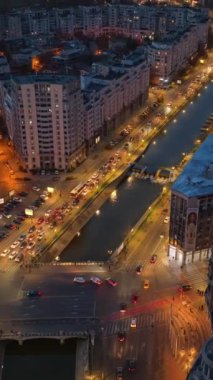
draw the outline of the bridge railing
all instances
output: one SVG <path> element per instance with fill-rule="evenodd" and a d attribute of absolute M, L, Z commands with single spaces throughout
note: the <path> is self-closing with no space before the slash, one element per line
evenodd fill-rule
<path fill-rule="evenodd" d="M 89 337 L 89 332 L 85 330 L 86 331 L 68 331 L 40 332 L 15 332 L 13 333 L 9 332 L 5 332 L 0 335 L 0 340 L 23 340 L 39 338 L 44 339 L 42 338 L 57 339 L 80 338 L 84 338 L 84 339 Z"/>

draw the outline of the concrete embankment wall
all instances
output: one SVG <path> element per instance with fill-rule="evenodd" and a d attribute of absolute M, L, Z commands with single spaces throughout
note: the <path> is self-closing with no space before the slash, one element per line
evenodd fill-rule
<path fill-rule="evenodd" d="M 3 376 L 4 358 L 5 352 L 5 346 L 6 346 L 5 342 L 0 342 L 0 380 L 2 380 Z"/>
<path fill-rule="evenodd" d="M 83 380 L 85 379 L 85 375 L 88 373 L 89 369 L 89 340 L 87 339 L 79 339 L 77 340 L 76 355 L 76 363 L 75 380 Z"/>

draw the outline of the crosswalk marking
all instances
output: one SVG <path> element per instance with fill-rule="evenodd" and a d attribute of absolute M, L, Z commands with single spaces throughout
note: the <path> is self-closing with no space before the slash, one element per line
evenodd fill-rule
<path fill-rule="evenodd" d="M 155 325 L 159 325 L 165 323 L 169 320 L 170 316 L 170 311 L 167 309 L 163 310 L 154 311 L 153 313 L 147 313 L 141 314 L 135 317 L 136 321 L 137 329 L 141 329 L 145 328 L 150 327 L 152 323 Z M 105 325 L 104 333 L 104 337 L 113 335 L 119 332 L 119 331 L 128 332 L 131 328 L 131 321 L 132 317 L 128 317 L 128 318 L 119 319 L 112 322 L 110 322 Z"/>

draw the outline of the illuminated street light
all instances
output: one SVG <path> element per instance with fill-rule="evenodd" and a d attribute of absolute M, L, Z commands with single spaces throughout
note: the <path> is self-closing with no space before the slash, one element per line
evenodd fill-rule
<path fill-rule="evenodd" d="M 80 232 L 78 230 L 77 235 L 79 238 L 80 236 Z"/>
<path fill-rule="evenodd" d="M 164 131 L 164 134 L 168 133 L 167 132 L 166 128 Z"/>
<path fill-rule="evenodd" d="M 100 214 L 100 210 L 96 210 L 96 215 L 99 216 Z"/>
<path fill-rule="evenodd" d="M 156 145 L 156 141 L 155 142 L 154 140 L 153 145 Z"/>

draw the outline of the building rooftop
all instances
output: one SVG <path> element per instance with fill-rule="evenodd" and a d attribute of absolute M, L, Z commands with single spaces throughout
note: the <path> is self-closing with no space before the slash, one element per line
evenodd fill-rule
<path fill-rule="evenodd" d="M 37 83 L 48 82 L 54 84 L 66 84 L 73 80 L 75 80 L 78 78 L 76 77 L 71 75 L 67 75 L 49 74 L 45 73 L 45 74 L 32 75 L 20 76 L 14 76 L 13 79 L 16 83 L 23 84 L 30 84 Z"/>
<path fill-rule="evenodd" d="M 209 194 L 213 194 L 213 135 L 210 135 L 204 142 L 194 155 L 190 161 L 186 166 L 183 171 L 172 186 L 172 190 L 183 194 L 188 197 L 205 196 Z"/>

